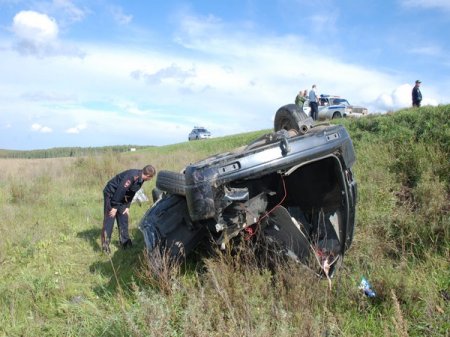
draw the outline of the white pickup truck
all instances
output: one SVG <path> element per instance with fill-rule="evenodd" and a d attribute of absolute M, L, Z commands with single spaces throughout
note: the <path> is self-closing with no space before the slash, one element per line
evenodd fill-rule
<path fill-rule="evenodd" d="M 339 118 L 346 117 L 360 117 L 364 116 L 368 114 L 368 109 L 364 107 L 351 105 L 347 100 L 338 96 L 330 95 L 320 95 L 318 110 L 319 110 L 318 115 L 319 120 Z M 310 115 L 310 110 L 309 101 L 307 98 L 303 105 L 303 111 L 308 115 Z"/>

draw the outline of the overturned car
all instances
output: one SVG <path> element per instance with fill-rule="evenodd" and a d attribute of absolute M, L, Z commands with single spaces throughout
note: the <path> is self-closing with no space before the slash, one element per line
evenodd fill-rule
<path fill-rule="evenodd" d="M 305 264 L 315 263 L 327 276 L 331 276 L 341 261 L 352 241 L 355 221 L 356 185 L 351 168 L 355 161 L 354 147 L 348 133 L 342 125 L 317 124 L 293 103 L 279 108 L 275 116 L 273 133 L 266 134 L 247 145 L 229 152 L 216 155 L 186 166 L 183 172 L 159 171 L 154 196 L 157 200 L 144 216 L 139 226 L 143 234 L 148 253 L 163 247 L 174 257 L 184 257 L 190 254 L 201 242 L 223 248 L 241 237 L 248 237 L 258 233 L 278 247 L 281 253 Z"/>

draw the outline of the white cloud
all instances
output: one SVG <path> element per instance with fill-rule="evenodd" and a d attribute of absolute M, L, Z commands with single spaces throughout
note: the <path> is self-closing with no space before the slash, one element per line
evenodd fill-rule
<path fill-rule="evenodd" d="M 50 127 L 44 126 L 40 124 L 36 123 L 34 123 L 31 127 L 32 130 L 37 132 L 46 133 L 51 133 L 52 131 L 52 129 Z"/>
<path fill-rule="evenodd" d="M 153 73 L 146 73 L 145 71 L 139 70 L 133 71 L 131 74 L 132 78 L 139 80 L 139 79 L 143 78 L 147 83 L 152 84 L 158 84 L 164 82 L 170 81 L 174 81 L 180 83 L 184 83 L 187 79 L 191 78 L 196 77 L 195 70 L 194 68 L 184 69 L 173 62 L 170 66 L 160 69 Z"/>
<path fill-rule="evenodd" d="M 87 125 L 85 124 L 80 124 L 76 126 L 68 129 L 67 128 L 66 133 L 73 134 L 78 134 L 83 130 L 87 128 Z"/>
<path fill-rule="evenodd" d="M 151 115 L 151 112 L 141 108 L 133 102 L 125 101 L 117 101 L 119 102 L 115 102 L 115 104 L 118 108 L 119 111 L 122 111 L 127 114 L 138 116 L 146 116 Z"/>
<path fill-rule="evenodd" d="M 17 57 L 16 53 L 9 50 L 2 54 L 0 90 L 0 115 L 8 117 L 16 129 L 27 129 L 29 120 L 41 122 L 32 128 L 37 132 L 51 131 L 46 125 L 70 134 L 82 134 L 82 137 L 66 137 L 58 139 L 60 132 L 53 132 L 55 147 L 64 142 L 78 142 L 89 146 L 119 143 L 142 144 L 162 145 L 186 140 L 187 135 L 194 125 L 205 125 L 216 136 L 272 128 L 274 112 L 282 105 L 293 102 L 298 90 L 309 88 L 316 82 L 321 93 L 341 95 L 356 105 L 367 105 L 371 112 L 381 112 L 409 106 L 412 86 L 405 83 L 410 75 L 379 70 L 375 67 L 346 63 L 335 56 L 327 56 L 324 51 L 309 44 L 299 35 L 272 35 L 258 34 L 227 25 L 217 18 L 209 17 L 205 20 L 191 16 L 181 21 L 177 37 L 179 48 L 159 49 L 157 43 L 146 49 L 141 45 L 135 49 L 116 45 L 83 44 L 82 48 L 89 52 L 84 59 L 54 57 L 48 60 Z M 427 83 L 424 103 L 433 102 L 432 96 L 441 95 L 440 102 L 448 102 L 449 83 Z M 134 132 L 124 131 L 124 126 L 131 126 Z M 58 42 L 58 34 L 54 39 Z"/>
<path fill-rule="evenodd" d="M 86 15 L 86 11 L 78 7 L 70 0 L 53 0 L 52 5 L 56 10 L 62 10 L 65 14 L 66 18 L 71 22 L 77 22 L 83 20 Z"/>
<path fill-rule="evenodd" d="M 243 35 L 238 37 L 232 36 L 216 27 L 216 35 L 208 37 L 197 27 L 196 31 L 201 35 L 185 35 L 184 40 L 193 50 L 191 55 L 201 54 L 198 58 L 184 57 L 182 53 L 169 54 L 155 50 L 137 53 L 131 50 L 86 45 L 82 47 L 90 52 L 82 62 L 75 59 L 58 59 L 36 68 L 33 60 L 21 61 L 24 68 L 33 63 L 35 72 L 28 82 L 41 82 L 40 89 L 26 95 L 27 99 L 40 104 L 42 109 L 32 108 L 36 118 L 46 123 L 45 116 L 51 111 L 55 119 L 61 120 L 57 128 L 73 134 L 80 133 L 83 129 L 76 127 L 67 128 L 67 122 L 76 125 L 82 119 L 90 126 L 89 130 L 107 127 L 113 128 L 119 119 L 121 125 L 142 124 L 144 120 L 157 121 L 166 128 L 168 124 L 174 123 L 181 129 L 191 129 L 193 125 L 203 124 L 212 129 L 216 136 L 272 127 L 274 113 L 282 105 L 292 102 L 298 90 L 308 88 L 316 82 L 321 93 L 342 95 L 355 105 L 365 105 L 375 112 L 390 110 L 402 104 L 409 107 L 410 88 L 406 90 L 406 97 L 403 104 L 397 94 L 388 93 L 389 98 L 378 98 L 388 88 L 398 88 L 398 80 L 394 76 L 359 66 L 344 63 L 338 59 L 324 56 L 312 49 L 305 50 L 301 39 L 293 36 L 268 37 Z M 57 89 L 47 86 L 53 79 L 40 81 L 50 75 L 64 73 L 70 82 L 61 83 Z M 153 128 L 152 139 L 147 143 L 163 142 L 162 129 Z M 48 102 L 56 104 L 49 108 Z M 218 47 L 225 44 L 228 48 Z M 23 109 L 26 114 L 28 107 Z"/>
<path fill-rule="evenodd" d="M 402 108 L 411 107 L 412 103 L 412 85 L 406 84 L 402 84 L 396 88 L 390 93 L 383 93 L 375 100 L 374 105 L 378 108 L 375 112 L 379 112 L 394 111 Z M 437 106 L 438 104 L 437 99 L 429 98 L 425 97 L 422 102 L 422 105 L 428 105 Z"/>
<path fill-rule="evenodd" d="M 412 97 L 412 86 L 408 84 L 403 84 L 395 89 L 391 94 L 394 108 L 406 107 L 411 105 Z"/>
<path fill-rule="evenodd" d="M 434 57 L 435 56 L 439 56 L 443 54 L 442 52 L 442 48 L 440 46 L 430 45 L 421 45 L 423 46 L 412 48 L 410 51 L 411 53 Z"/>
<path fill-rule="evenodd" d="M 383 93 L 375 100 L 375 104 L 379 109 L 373 112 L 379 112 L 392 111 L 411 106 L 411 96 L 412 86 L 408 84 L 402 84 L 396 88 L 390 93 Z"/>
<path fill-rule="evenodd" d="M 110 11 L 114 20 L 121 25 L 126 25 L 130 23 L 132 21 L 133 17 L 132 15 L 128 15 L 124 13 L 123 8 L 118 6 L 111 6 L 110 9 Z"/>
<path fill-rule="evenodd" d="M 32 130 L 34 131 L 38 131 L 43 127 L 39 124 L 33 124 L 31 127 Z"/>
<path fill-rule="evenodd" d="M 76 100 L 76 96 L 73 94 L 67 94 L 54 92 L 34 91 L 32 92 L 27 92 L 22 94 L 21 97 L 26 100 L 34 102 L 72 102 Z"/>
<path fill-rule="evenodd" d="M 26 55 L 35 55 L 39 57 L 43 57 L 60 55 L 80 57 L 81 58 L 85 56 L 84 52 L 80 51 L 77 47 L 71 46 L 61 42 L 58 38 L 59 32 L 59 28 L 55 19 L 44 14 L 34 11 L 21 11 L 14 16 L 11 29 L 16 36 L 17 42 L 15 49 L 20 53 Z"/>
<path fill-rule="evenodd" d="M 310 20 L 312 30 L 319 34 L 322 33 L 324 34 L 337 33 L 336 23 L 338 19 L 338 13 L 332 12 L 327 12 L 323 14 L 318 13 L 314 14 L 309 17 L 306 14 L 302 19 Z"/>
<path fill-rule="evenodd" d="M 52 129 L 48 127 L 45 127 L 44 125 L 40 131 L 40 132 L 45 133 L 51 133 L 52 131 Z"/>
<path fill-rule="evenodd" d="M 47 16 L 47 15 L 32 11 L 22 11 L 15 15 L 12 28 L 17 37 L 22 40 L 35 44 L 44 44 L 54 42 L 58 35 L 58 26 L 55 20 Z"/>
<path fill-rule="evenodd" d="M 379 110 L 383 111 L 387 111 L 392 109 L 393 107 L 393 99 L 391 95 L 386 93 L 383 93 L 378 97 L 374 103 L 378 108 Z M 372 112 L 376 112 L 375 111 L 372 111 Z M 376 111 L 377 112 L 379 112 L 380 111 Z"/>

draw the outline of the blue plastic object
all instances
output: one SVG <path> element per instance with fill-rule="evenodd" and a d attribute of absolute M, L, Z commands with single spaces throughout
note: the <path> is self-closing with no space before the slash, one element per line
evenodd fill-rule
<path fill-rule="evenodd" d="M 372 289 L 371 285 L 370 284 L 366 278 L 362 277 L 361 283 L 360 284 L 359 289 L 363 290 L 364 294 L 368 297 L 372 298 L 376 296 L 376 294 Z"/>

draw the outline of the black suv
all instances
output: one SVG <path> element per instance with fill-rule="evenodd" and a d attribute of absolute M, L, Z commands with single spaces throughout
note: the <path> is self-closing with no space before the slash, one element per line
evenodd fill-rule
<path fill-rule="evenodd" d="M 186 257 L 200 243 L 209 243 L 223 248 L 234 240 L 257 233 L 261 234 L 280 249 L 285 255 L 307 264 L 315 260 L 327 276 L 332 274 L 352 242 L 355 220 L 356 186 L 351 168 L 355 161 L 354 149 L 348 133 L 342 125 L 317 124 L 293 103 L 279 108 L 275 116 L 274 131 L 259 138 L 247 145 L 230 152 L 219 154 L 187 166 L 182 173 L 163 171 L 158 173 L 154 195 L 159 195 L 153 206 L 146 212 L 139 226 L 144 236 L 147 251 L 151 252 L 157 247 L 167 249 L 173 257 Z"/>

